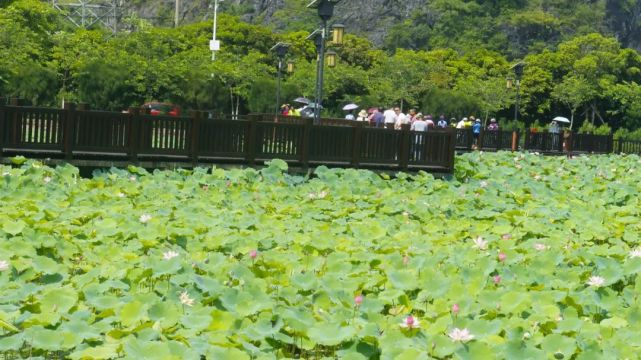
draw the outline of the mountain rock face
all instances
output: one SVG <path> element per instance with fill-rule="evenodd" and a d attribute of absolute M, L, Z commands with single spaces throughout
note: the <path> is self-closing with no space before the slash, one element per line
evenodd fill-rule
<path fill-rule="evenodd" d="M 513 16 L 520 11 L 531 13 L 542 10 L 561 21 L 566 21 L 565 28 L 572 28 L 572 22 L 576 19 L 568 19 L 568 14 L 578 16 L 587 8 L 598 9 L 590 15 L 594 18 L 593 30 L 618 37 L 623 46 L 641 50 L 641 0 L 589 0 L 578 2 L 570 0 L 551 2 L 556 5 L 542 5 L 538 2 L 521 0 L 494 0 L 490 1 L 470 0 L 341 0 L 336 7 L 333 22 L 339 22 L 345 25 L 348 32 L 369 38 L 377 46 L 383 45 L 390 31 L 399 25 L 413 27 L 427 26 L 427 30 L 437 28 L 440 20 L 455 13 L 454 17 L 460 20 L 460 26 L 478 20 L 475 11 L 483 10 L 487 20 L 507 23 L 514 22 Z M 219 11 L 239 16 L 246 21 L 269 26 L 277 30 L 311 30 L 319 25 L 319 20 L 314 10 L 305 8 L 311 0 L 219 0 Z M 133 0 L 128 3 L 128 10 L 159 25 L 171 25 L 174 20 L 174 12 L 176 0 Z M 180 4 L 179 21 L 185 23 L 212 19 L 214 0 L 179 0 Z M 525 18 L 527 25 L 540 21 L 533 17 Z M 548 24 L 541 23 L 539 28 L 545 28 Z M 447 29 L 441 29 L 440 32 L 449 33 Z M 529 37 L 532 33 L 524 33 L 523 36 Z M 518 20 L 518 24 L 523 24 L 523 20 Z"/>

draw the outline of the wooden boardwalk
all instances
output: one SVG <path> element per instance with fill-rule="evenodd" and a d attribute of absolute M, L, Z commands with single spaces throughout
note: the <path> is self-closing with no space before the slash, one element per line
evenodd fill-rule
<path fill-rule="evenodd" d="M 20 155 L 58 160 L 84 166 L 120 166 L 132 164 L 160 167 L 164 164 L 188 167 L 217 163 L 255 166 L 276 158 L 285 160 L 294 167 L 306 168 L 321 165 L 388 170 L 418 171 L 422 170 L 435 173 L 452 173 L 454 168 L 456 133 L 453 129 L 423 133 L 410 131 L 407 125 L 400 131 L 366 127 L 362 124 L 324 123 L 315 126 L 310 118 L 296 121 L 279 121 L 259 115 L 236 119 L 222 118 L 207 119 L 206 113 L 196 111 L 185 117 L 152 116 L 133 108 L 125 113 L 89 110 L 69 104 L 67 108 L 61 109 L 20 106 L 0 106 L 0 157 Z"/>

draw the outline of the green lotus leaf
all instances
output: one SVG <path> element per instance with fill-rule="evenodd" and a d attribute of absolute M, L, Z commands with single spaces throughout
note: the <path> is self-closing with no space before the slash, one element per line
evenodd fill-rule
<path fill-rule="evenodd" d="M 600 321 L 600 325 L 607 328 L 619 329 L 625 327 L 629 325 L 627 321 L 624 319 L 617 317 L 614 317 Z"/>
<path fill-rule="evenodd" d="M 40 301 L 41 309 L 44 312 L 49 311 L 62 313 L 66 313 L 76 304 L 78 297 L 76 290 L 70 287 L 64 287 L 60 288 L 56 288 L 45 291 Z"/>
<path fill-rule="evenodd" d="M 225 360 L 250 360 L 250 356 L 247 354 L 236 348 L 225 348 L 216 346 L 212 346 L 207 352 L 207 358 Z"/>
<path fill-rule="evenodd" d="M 546 336 L 541 344 L 542 349 L 550 356 L 560 356 L 554 354 L 560 354 L 567 359 L 573 356 L 577 347 L 574 339 L 558 334 L 552 334 L 547 336 Z"/>
<path fill-rule="evenodd" d="M 20 333 L 0 338 L 0 351 L 17 351 L 22 348 L 25 341 L 24 337 L 24 333 Z"/>
<path fill-rule="evenodd" d="M 69 355 L 70 358 L 74 360 L 78 359 L 110 359 L 118 357 L 118 352 L 117 350 L 118 346 L 114 344 L 115 345 L 106 345 L 102 346 L 90 347 L 84 349 L 80 351 L 77 351 Z"/>
<path fill-rule="evenodd" d="M 32 265 L 34 270 L 41 273 L 48 274 L 53 274 L 65 272 L 63 266 L 58 263 L 52 259 L 44 256 L 37 256 L 33 258 Z"/>
<path fill-rule="evenodd" d="M 40 349 L 49 351 L 53 351 L 61 349 L 62 345 L 63 339 L 58 331 L 46 329 L 41 326 L 33 326 L 25 330 L 25 335 L 24 339 L 34 347 Z"/>
<path fill-rule="evenodd" d="M 141 321 L 147 316 L 147 312 L 146 308 L 144 304 L 138 301 L 134 301 L 124 305 L 121 310 L 119 318 L 123 326 L 128 327 L 138 324 Z"/>
<path fill-rule="evenodd" d="M 26 226 L 25 222 L 21 220 L 13 221 L 9 220 L 5 220 L 2 225 L 2 229 L 4 232 L 12 235 L 15 236 L 19 234 L 24 230 Z"/>
<path fill-rule="evenodd" d="M 310 328 L 307 332 L 309 339 L 315 343 L 328 346 L 334 346 L 342 343 L 351 340 L 355 334 L 354 328 L 348 325 L 346 326 L 334 323 L 317 323 Z"/>

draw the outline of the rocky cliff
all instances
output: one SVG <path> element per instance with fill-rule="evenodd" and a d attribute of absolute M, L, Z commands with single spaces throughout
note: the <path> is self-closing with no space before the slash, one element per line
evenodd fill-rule
<path fill-rule="evenodd" d="M 342 0 L 337 6 L 334 21 L 343 23 L 349 32 L 367 37 L 375 44 L 381 46 L 392 30 L 401 26 L 413 27 L 417 33 L 411 36 L 420 38 L 422 33 L 431 33 L 423 37 L 441 36 L 446 39 L 453 35 L 448 28 L 459 26 L 464 27 L 477 21 L 486 22 L 499 22 L 506 25 L 492 30 L 496 33 L 507 30 L 525 32 L 511 36 L 528 37 L 544 34 L 539 40 L 543 42 L 576 32 L 598 31 L 617 37 L 624 46 L 641 49 L 641 0 L 601 0 L 541 2 L 537 1 L 481 0 Z M 220 11 L 239 16 L 249 22 L 268 25 L 277 30 L 310 30 L 317 26 L 318 20 L 313 10 L 305 8 L 311 0 L 220 0 Z M 128 9 L 161 25 L 171 25 L 174 19 L 175 0 L 131 0 Z M 210 19 L 213 13 L 213 0 L 179 0 L 181 4 L 179 18 L 182 23 Z M 550 26 L 558 26 L 558 33 L 567 32 L 556 37 L 549 34 Z M 418 47 L 425 47 L 429 40 L 424 38 Z M 465 37 L 474 37 L 474 33 L 457 35 Z"/>

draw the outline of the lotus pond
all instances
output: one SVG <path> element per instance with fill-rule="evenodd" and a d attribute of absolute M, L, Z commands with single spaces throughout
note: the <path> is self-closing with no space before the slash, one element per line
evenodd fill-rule
<path fill-rule="evenodd" d="M 262 170 L 199 169 L 192 171 L 158 171 L 151 173 L 135 168 L 97 173 L 90 179 L 81 178 L 77 169 L 70 166 L 51 168 L 34 161 L 0 168 L 0 353 L 6 358 L 137 359 L 323 359 L 493 359 L 636 359 L 641 353 L 641 216 L 641 158 L 634 156 L 595 156 L 570 159 L 507 153 L 474 153 L 457 158 L 457 172 L 451 179 L 437 180 L 427 174 L 399 175 L 393 179 L 367 171 L 319 168 L 314 179 L 288 175 L 285 163 L 275 160 Z"/>

